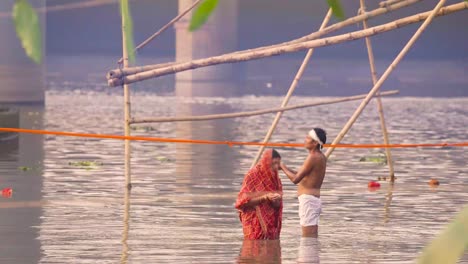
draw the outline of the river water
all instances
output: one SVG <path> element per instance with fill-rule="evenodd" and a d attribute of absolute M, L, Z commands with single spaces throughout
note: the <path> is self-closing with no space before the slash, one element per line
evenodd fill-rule
<path fill-rule="evenodd" d="M 468 202 L 468 153 L 463 147 L 393 149 L 397 181 L 393 187 L 383 180 L 381 189 L 373 191 L 367 189 L 367 182 L 388 175 L 386 165 L 373 162 L 360 162 L 361 157 L 382 155 L 383 150 L 369 149 L 337 149 L 330 158 L 322 192 L 323 209 L 318 240 L 301 240 L 295 186 L 282 174 L 284 189 L 284 216 L 281 240 L 276 242 L 243 243 L 241 226 L 233 204 L 243 178 L 257 151 L 256 147 L 222 146 L 161 143 L 136 141 L 132 143 L 132 192 L 127 196 L 124 190 L 123 161 L 123 141 L 116 140 L 20 134 L 18 138 L 0 143 L 0 188 L 13 187 L 13 197 L 0 199 L 0 263 L 295 263 L 299 260 L 305 263 L 413 263 L 424 247 Z M 45 106 L 20 106 L 22 128 L 109 134 L 123 134 L 123 95 L 115 91 L 78 90 L 47 91 Z M 468 141 L 468 98 L 424 98 L 395 97 L 383 99 L 391 143 L 431 143 Z M 279 106 L 283 98 L 250 96 L 227 98 L 179 98 L 139 92 L 133 94 L 133 113 L 135 117 L 190 115 L 243 111 Z M 168 123 L 135 126 L 132 135 L 217 140 L 258 141 L 263 138 L 275 115 L 264 115 L 248 118 L 198 122 Z M 330 142 L 358 106 L 357 101 L 291 111 L 284 115 L 272 140 L 276 142 L 303 142 L 305 134 L 311 127 L 320 126 L 327 130 Z M 382 139 L 375 105 L 373 101 L 344 139 L 343 143 L 380 143 Z M 298 168 L 306 155 L 305 149 L 277 148 L 287 165 Z M 320 101 L 324 97 L 293 97 L 290 104 Z M 432 177 L 442 184 L 434 189 L 427 184 Z M 468 263 L 468 257 L 466 253 L 461 263 Z"/>

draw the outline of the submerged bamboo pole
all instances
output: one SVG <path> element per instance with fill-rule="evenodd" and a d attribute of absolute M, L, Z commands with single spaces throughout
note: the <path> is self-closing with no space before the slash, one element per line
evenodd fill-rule
<path fill-rule="evenodd" d="M 124 136 L 130 136 L 130 131 L 131 133 L 130 127 L 131 111 L 130 92 L 128 84 L 123 84 L 124 94 Z M 125 175 L 125 184 L 127 189 L 131 189 L 131 157 L 130 140 L 125 140 L 124 145 L 125 150 L 124 151 L 125 159 L 124 163 Z M 123 58 L 123 68 L 128 67 L 129 63 L 127 48 L 127 37 L 125 33 L 126 27 L 125 16 L 121 10 L 122 36 Z"/>
<path fill-rule="evenodd" d="M 122 245 L 122 252 L 121 259 L 120 263 L 127 263 L 129 254 L 128 253 L 129 249 L 128 242 L 128 237 L 130 225 L 129 223 L 130 217 L 130 191 L 127 187 L 125 190 L 124 197 L 124 211 L 123 224 L 122 241 L 121 239 Z"/>
<path fill-rule="evenodd" d="M 289 101 L 289 100 L 298 84 L 300 79 L 302 76 L 314 51 L 313 47 L 312 49 L 309 49 L 305 57 L 304 57 L 303 61 L 290 86 L 287 93 L 282 102 L 281 107 L 286 107 Z M 267 143 L 270 139 L 281 117 L 283 112 L 279 111 L 276 115 L 262 143 Z M 332 14 L 331 7 L 325 16 L 321 25 L 319 31 L 326 27 L 330 19 Z M 253 161 L 251 167 L 255 166 L 262 154 L 266 146 L 261 146 L 258 151 L 256 156 Z"/>
<path fill-rule="evenodd" d="M 209 115 L 193 116 L 166 117 L 160 118 L 132 118 L 130 124 L 147 123 L 177 122 L 198 121 L 221 119 L 244 117 L 275 113 L 304 108 L 315 106 L 325 105 L 339 103 L 344 102 L 353 101 L 365 98 L 366 94 L 361 94 L 363 95 L 358 95 L 328 100 L 319 102 L 302 104 L 292 106 L 275 108 L 266 109 L 251 111 L 234 113 L 218 114 Z M 392 90 L 390 91 L 382 92 L 381 95 L 384 96 L 394 95 L 400 92 L 397 90 Z"/>
<path fill-rule="evenodd" d="M 135 48 L 133 52 L 135 53 L 146 45 L 158 36 L 168 28 L 179 20 L 189 12 L 203 0 L 195 0 L 197 1 L 193 2 L 191 6 L 190 6 L 177 16 L 174 18 L 159 30 L 140 44 Z M 122 63 L 123 59 L 122 57 L 118 62 L 119 64 Z"/>
<path fill-rule="evenodd" d="M 323 29 L 297 39 L 277 44 L 251 49 L 230 53 L 230 55 L 237 54 L 250 54 L 258 52 L 258 51 L 272 48 L 276 48 L 282 46 L 295 43 L 302 43 L 300 42 L 316 39 L 322 37 L 322 36 L 338 30 L 350 25 L 352 25 L 377 16 L 388 13 L 418 2 L 423 0 L 406 0 L 400 3 L 382 8 L 378 8 L 367 13 L 355 16 L 338 23 L 329 26 Z M 153 67 L 153 69 L 161 68 L 160 66 L 161 64 L 147 65 L 146 67 Z M 113 75 L 117 78 L 122 77 L 113 73 L 107 73 L 108 78 Z M 133 67 L 128 70 L 132 70 L 132 75 L 134 72 Z M 177 63 L 173 61 L 172 65 L 176 65 Z M 123 76 L 124 75 L 129 75 L 124 72 Z M 113 71 L 119 72 L 119 70 L 115 70 Z"/>
<path fill-rule="evenodd" d="M 389 145 L 389 140 L 382 103 L 380 95 L 380 92 L 376 92 L 376 99 L 379 117 L 381 127 L 382 131 L 384 144 Z M 373 85 L 377 84 L 377 75 L 376 71 L 373 51 L 370 37 L 366 37 L 365 40 L 368 54 L 370 69 Z M 390 181 L 394 183 L 394 172 L 393 161 L 390 149 L 386 147 L 385 151 L 389 168 Z M 360 11 L 366 13 L 365 0 L 360 0 Z M 365 20 L 361 23 L 363 23 L 363 29 L 368 29 L 367 21 Z"/>
<path fill-rule="evenodd" d="M 344 42 L 358 39 L 382 33 L 425 20 L 432 13 L 429 11 L 393 21 L 385 24 L 369 28 L 365 30 L 361 30 L 332 37 L 291 44 L 277 48 L 266 49 L 258 52 L 253 52 L 238 54 L 227 54 L 203 59 L 199 59 L 187 62 L 177 63 L 171 66 L 127 76 L 121 79 L 112 79 L 107 82 L 111 86 L 119 86 L 123 82 L 128 83 L 132 83 L 161 76 L 198 68 L 220 64 L 237 62 L 257 59 L 313 48 L 338 44 Z M 438 16 L 445 15 L 468 8 L 468 2 L 465 1 L 460 3 L 451 5 L 441 9 L 435 14 Z"/>
<path fill-rule="evenodd" d="M 436 7 L 431 11 L 429 15 L 424 22 L 418 29 L 405 46 L 386 70 L 365 98 L 335 139 L 331 144 L 334 145 L 340 143 L 341 140 L 346 134 L 362 112 L 366 106 L 379 89 L 383 83 L 388 77 L 390 74 L 396 67 L 419 37 L 431 22 L 442 7 L 446 0 L 440 0 Z M 327 159 L 330 156 L 334 149 L 333 147 L 329 147 L 325 155 L 326 155 Z"/>

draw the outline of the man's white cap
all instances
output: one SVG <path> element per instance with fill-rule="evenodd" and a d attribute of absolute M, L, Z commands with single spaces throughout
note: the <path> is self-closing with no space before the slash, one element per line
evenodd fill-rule
<path fill-rule="evenodd" d="M 322 148 L 324 143 L 319 139 L 319 138 L 316 133 L 314 129 L 311 129 L 308 134 L 311 138 L 319 143 Z"/>

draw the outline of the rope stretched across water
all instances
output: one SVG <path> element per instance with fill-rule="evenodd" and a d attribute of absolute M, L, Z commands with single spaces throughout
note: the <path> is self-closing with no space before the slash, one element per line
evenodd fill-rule
<path fill-rule="evenodd" d="M 275 143 L 269 142 L 265 143 L 259 142 L 225 141 L 203 140 L 188 139 L 168 138 L 151 137 L 130 136 L 103 134 L 78 133 L 72 132 L 38 130 L 14 128 L 0 128 L 0 131 L 7 132 L 37 134 L 48 135 L 65 136 L 89 138 L 111 139 L 122 140 L 142 141 L 159 142 L 171 143 L 194 144 L 221 145 L 236 146 L 258 146 L 281 147 L 291 147 L 293 148 L 304 147 L 304 143 Z M 444 142 L 442 143 L 427 143 L 405 144 L 337 144 L 333 145 L 329 144 L 324 144 L 324 147 L 345 148 L 405 148 L 428 147 L 468 147 L 468 142 Z"/>

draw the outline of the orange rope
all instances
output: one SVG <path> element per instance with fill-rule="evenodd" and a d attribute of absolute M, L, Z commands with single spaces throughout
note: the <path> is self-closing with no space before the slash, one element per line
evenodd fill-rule
<path fill-rule="evenodd" d="M 162 138 L 150 137 L 130 136 L 99 134 L 80 133 L 56 131 L 36 130 L 12 128 L 0 128 L 0 131 L 11 132 L 37 134 L 49 135 L 66 136 L 92 138 L 114 139 L 125 140 L 146 141 L 159 142 L 176 143 L 199 144 L 226 145 L 233 146 L 233 145 L 256 146 L 285 147 L 303 147 L 305 144 L 293 143 L 270 143 L 252 142 L 224 141 L 202 140 L 180 139 Z M 437 143 L 415 144 L 338 144 L 334 145 L 328 144 L 324 144 L 324 147 L 347 148 L 401 148 L 424 147 L 468 147 L 468 142 L 460 142 L 458 143 Z"/>

